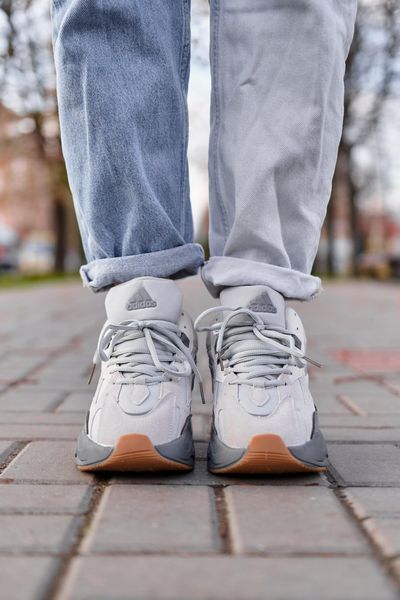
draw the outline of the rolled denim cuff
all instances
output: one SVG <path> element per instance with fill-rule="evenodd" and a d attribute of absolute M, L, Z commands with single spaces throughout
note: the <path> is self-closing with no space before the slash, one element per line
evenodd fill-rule
<path fill-rule="evenodd" d="M 90 287 L 94 292 L 104 291 L 113 286 L 138 277 L 148 276 L 164 278 L 172 278 L 176 279 L 195 274 L 200 266 L 204 263 L 204 251 L 200 244 L 189 243 L 178 247 L 144 254 L 120 257 L 98 259 L 90 262 L 80 268 L 80 274 L 85 287 Z"/>
<path fill-rule="evenodd" d="M 239 258 L 213 256 L 202 269 L 202 278 L 207 288 L 214 297 L 218 297 L 222 289 L 226 287 L 248 285 L 267 285 L 283 295 L 286 299 L 301 300 L 310 300 L 318 296 L 322 288 L 320 278 L 294 270 L 273 265 Z"/>

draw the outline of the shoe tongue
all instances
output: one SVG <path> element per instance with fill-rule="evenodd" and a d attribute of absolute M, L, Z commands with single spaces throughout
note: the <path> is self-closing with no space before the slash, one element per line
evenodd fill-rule
<path fill-rule="evenodd" d="M 267 286 L 261 285 L 256 285 L 252 286 L 242 286 L 225 288 L 220 295 L 221 305 L 233 308 L 248 308 L 261 317 L 264 322 L 284 327 L 286 326 L 286 310 L 285 301 L 282 295 Z"/>
<path fill-rule="evenodd" d="M 181 313 L 182 307 L 182 292 L 173 280 L 147 277 L 143 277 L 129 281 L 111 288 L 106 297 L 105 303 L 108 321 L 113 324 L 118 324 L 124 321 L 131 320 L 146 320 L 151 319 L 160 320 L 164 320 L 176 323 Z"/>

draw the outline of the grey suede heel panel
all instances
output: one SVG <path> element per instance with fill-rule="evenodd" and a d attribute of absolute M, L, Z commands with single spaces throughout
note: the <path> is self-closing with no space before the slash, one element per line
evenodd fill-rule
<path fill-rule="evenodd" d="M 170 442 L 156 446 L 155 449 L 164 457 L 180 463 L 192 465 L 194 464 L 195 452 L 192 433 L 191 417 L 188 417 L 186 421 L 181 434 L 180 437 Z"/>
<path fill-rule="evenodd" d="M 85 466 L 100 463 L 105 460 L 110 456 L 114 449 L 112 446 L 103 446 L 91 440 L 85 431 L 83 430 L 78 437 L 76 454 L 75 452 L 76 463 L 81 466 Z"/>
<path fill-rule="evenodd" d="M 328 454 L 325 440 L 319 428 L 318 414 L 315 410 L 313 420 L 313 432 L 310 441 L 300 446 L 293 446 L 288 448 L 293 456 L 302 462 L 314 466 L 326 466 L 328 461 Z"/>
<path fill-rule="evenodd" d="M 211 433 L 211 436 L 208 448 L 208 468 L 214 469 L 223 468 L 235 463 L 241 459 L 246 452 L 246 448 L 232 448 L 223 443 L 218 437 L 215 427 L 213 425 Z"/>

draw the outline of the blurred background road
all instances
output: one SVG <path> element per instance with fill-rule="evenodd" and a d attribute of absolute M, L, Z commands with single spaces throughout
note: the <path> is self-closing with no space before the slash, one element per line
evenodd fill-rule
<path fill-rule="evenodd" d="M 33 286 L 0 293 L 0 559 L 1 597 L 8 600 L 159 600 L 396 600 L 400 589 L 400 360 L 397 323 L 400 305 L 400 289 L 393 283 L 351 282 L 328 283 L 321 299 L 297 306 L 309 333 L 309 354 L 325 366 L 311 371 L 312 390 L 319 409 L 321 425 L 328 441 L 331 464 L 326 475 L 287 477 L 218 477 L 207 473 L 205 461 L 212 405 L 210 381 L 203 338 L 200 342 L 200 367 L 204 378 L 207 404 L 202 406 L 196 385 L 193 407 L 193 423 L 196 446 L 196 467 L 191 474 L 115 475 L 94 476 L 76 471 L 73 458 L 76 439 L 96 385 L 86 385 L 99 328 L 104 318 L 102 296 L 90 294 L 75 282 Z M 182 283 L 188 308 L 195 316 L 211 302 L 199 278 L 191 278 Z"/>

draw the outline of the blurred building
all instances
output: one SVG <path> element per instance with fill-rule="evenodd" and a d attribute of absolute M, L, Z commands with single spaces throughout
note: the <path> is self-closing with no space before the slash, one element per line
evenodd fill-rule
<path fill-rule="evenodd" d="M 63 170 L 61 156 L 57 157 L 56 144 L 46 143 L 41 138 L 33 118 L 20 116 L 0 104 L 0 222 L 15 232 L 19 241 L 19 249 L 16 267 L 23 271 L 40 272 L 59 270 L 75 270 L 80 262 L 80 244 L 70 196 L 66 183 L 60 182 L 58 173 Z M 49 115 L 49 124 L 55 119 Z M 46 131 L 42 124 L 41 131 Z"/>

